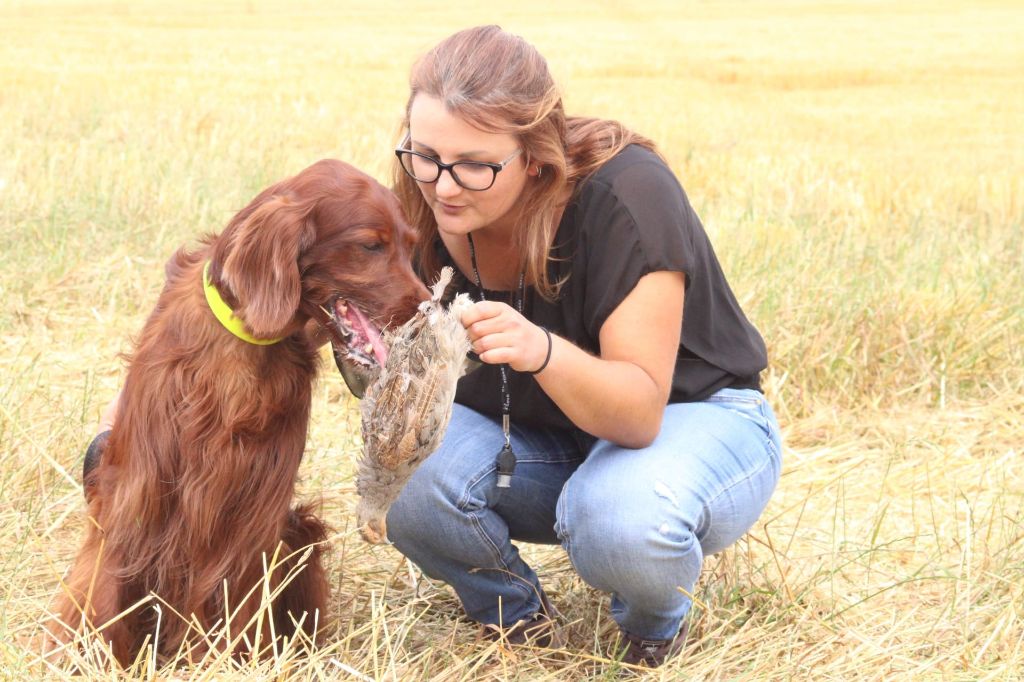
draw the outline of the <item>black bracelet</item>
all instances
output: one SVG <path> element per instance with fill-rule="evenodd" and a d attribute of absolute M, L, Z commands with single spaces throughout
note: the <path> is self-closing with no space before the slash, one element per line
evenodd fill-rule
<path fill-rule="evenodd" d="M 535 375 L 543 371 L 548 365 L 551 358 L 553 342 L 551 333 L 544 327 L 538 325 L 542 331 L 546 334 L 548 344 L 546 356 L 541 366 L 536 370 L 527 372 L 528 374 Z"/>

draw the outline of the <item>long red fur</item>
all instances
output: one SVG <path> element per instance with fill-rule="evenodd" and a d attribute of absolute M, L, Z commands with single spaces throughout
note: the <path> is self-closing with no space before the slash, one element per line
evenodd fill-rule
<path fill-rule="evenodd" d="M 114 655 L 123 666 L 134 661 L 147 638 L 155 638 L 160 603 L 158 655 L 173 656 L 185 642 L 195 656 L 207 648 L 198 631 L 211 632 L 233 613 L 228 629 L 234 639 L 248 628 L 250 645 L 266 579 L 275 590 L 287 572 L 299 570 L 272 605 L 274 631 L 278 637 L 294 635 L 296 620 L 313 639 L 315 624 L 326 621 L 329 589 L 322 561 L 328 531 L 311 504 L 292 508 L 297 473 L 305 444 L 318 352 L 304 332 L 314 306 L 329 307 L 339 295 L 366 311 L 379 326 L 404 323 L 427 294 L 408 262 L 414 239 L 391 192 L 346 163 L 326 159 L 261 193 L 218 235 L 207 236 L 197 250 L 180 249 L 166 265 L 166 284 L 131 354 L 115 424 L 100 461 L 87 479 L 88 516 L 85 539 L 53 607 L 59 620 L 48 628 L 57 644 L 70 641 L 78 631 L 94 633 L 110 643 Z M 286 337 L 276 345 L 256 346 L 234 337 L 215 318 L 203 297 L 202 270 L 208 260 L 214 284 L 255 337 Z M 296 555 L 267 576 L 264 569 L 274 555 Z M 306 546 L 313 546 L 304 567 L 294 565 Z"/>

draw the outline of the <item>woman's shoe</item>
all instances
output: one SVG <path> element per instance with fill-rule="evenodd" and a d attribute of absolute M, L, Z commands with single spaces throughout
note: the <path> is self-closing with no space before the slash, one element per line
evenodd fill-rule
<path fill-rule="evenodd" d="M 678 633 L 674 638 L 666 640 L 648 640 L 620 629 L 620 646 L 624 640 L 625 648 L 621 650 L 621 662 L 633 665 L 654 668 L 661 666 L 667 659 L 677 654 L 684 646 L 688 632 L 689 622 L 684 622 Z"/>

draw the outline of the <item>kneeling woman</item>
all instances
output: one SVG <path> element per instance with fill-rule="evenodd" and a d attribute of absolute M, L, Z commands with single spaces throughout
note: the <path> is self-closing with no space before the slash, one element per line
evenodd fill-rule
<path fill-rule="evenodd" d="M 469 29 L 444 40 L 414 66 L 407 109 L 407 135 L 399 148 L 398 194 L 421 235 L 418 257 L 422 277 L 431 282 L 442 265 L 452 265 L 461 276 L 456 283 L 479 301 L 461 319 L 484 366 L 461 380 L 450 425 L 442 446 L 419 468 L 391 510 L 387 522 L 390 540 L 428 575 L 452 584 L 470 617 L 515 641 L 545 642 L 551 631 L 551 611 L 534 571 L 523 561 L 512 541 L 562 544 L 583 581 L 612 595 L 611 614 L 622 630 L 625 661 L 655 666 L 683 644 L 690 598 L 705 555 L 723 550 L 746 532 L 764 509 L 779 477 L 781 448 L 776 420 L 759 387 L 759 374 L 767 365 L 765 344 L 734 298 L 703 228 L 680 185 L 650 141 L 611 121 L 567 117 L 544 59 L 530 44 L 493 26 Z"/>

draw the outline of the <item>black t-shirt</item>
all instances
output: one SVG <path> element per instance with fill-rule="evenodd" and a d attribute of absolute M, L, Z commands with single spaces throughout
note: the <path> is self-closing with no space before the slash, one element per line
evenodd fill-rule
<path fill-rule="evenodd" d="M 768 365 L 764 340 L 743 313 L 727 283 L 703 227 L 673 173 L 657 155 L 634 144 L 613 157 L 581 184 L 562 216 L 548 264 L 552 282 L 568 277 L 556 301 L 547 302 L 530 287 L 525 291 L 524 316 L 594 355 L 600 355 L 599 335 L 602 325 L 643 276 L 659 270 L 685 273 L 684 321 L 669 403 L 700 401 L 723 387 L 759 388 L 759 373 Z M 576 429 L 530 374 L 509 371 L 512 423 Z M 460 379 L 455 401 L 489 415 L 501 415 L 501 376 L 497 365 L 486 365 Z M 476 287 L 456 271 L 453 291 L 465 291 L 478 300 Z M 512 292 L 485 291 L 487 299 L 512 303 Z M 455 266 L 439 239 L 437 245 L 442 263 Z"/>

